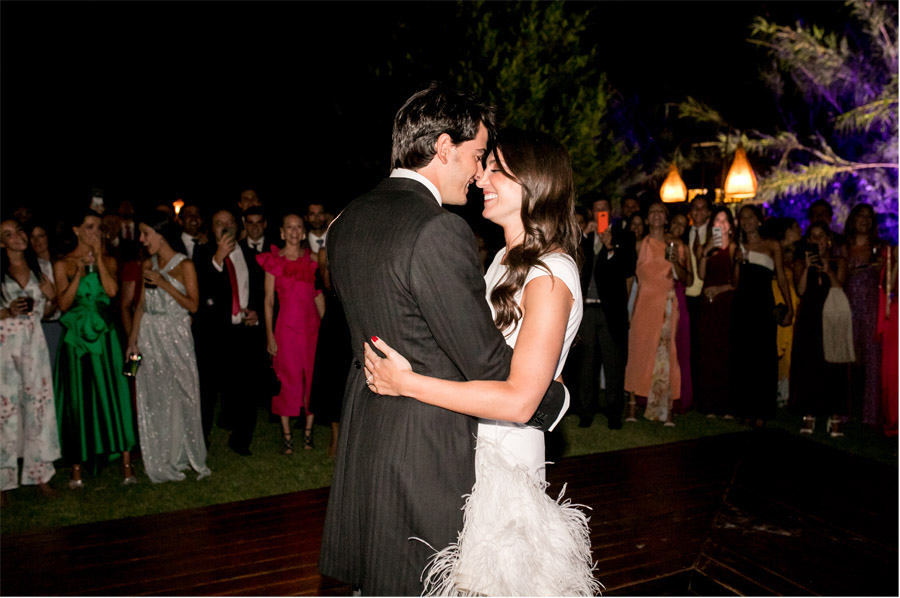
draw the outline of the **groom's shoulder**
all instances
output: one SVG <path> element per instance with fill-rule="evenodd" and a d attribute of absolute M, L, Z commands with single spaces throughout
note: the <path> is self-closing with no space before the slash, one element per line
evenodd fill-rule
<path fill-rule="evenodd" d="M 370 191 L 352 200 L 333 223 L 334 227 L 382 226 L 390 230 L 409 227 L 420 228 L 433 219 L 458 218 L 442 208 L 424 185 L 412 180 L 397 178 L 387 178 Z"/>

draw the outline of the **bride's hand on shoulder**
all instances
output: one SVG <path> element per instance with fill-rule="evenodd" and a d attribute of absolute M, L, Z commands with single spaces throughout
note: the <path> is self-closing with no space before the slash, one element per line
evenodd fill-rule
<path fill-rule="evenodd" d="M 409 362 L 383 340 L 377 337 L 372 337 L 371 344 L 384 354 L 384 358 L 380 357 L 372 348 L 369 343 L 364 343 L 365 361 L 365 373 L 367 385 L 372 391 L 380 395 L 391 396 L 404 396 L 403 385 L 405 377 L 413 371 Z"/>

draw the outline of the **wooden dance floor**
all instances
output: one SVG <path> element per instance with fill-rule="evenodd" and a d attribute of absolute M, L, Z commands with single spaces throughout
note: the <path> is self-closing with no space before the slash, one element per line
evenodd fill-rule
<path fill-rule="evenodd" d="M 564 459 L 549 469 L 552 495 L 568 482 L 567 498 L 590 507 L 594 555 L 606 595 L 822 595 L 863 596 L 898 595 L 898 470 L 777 431 L 742 433 L 674 444 Z M 19 534 L 2 538 L 1 595 L 348 595 L 349 586 L 320 576 L 316 566 L 328 493 L 327 488 L 192 510 L 67 528 L 45 533 Z"/>

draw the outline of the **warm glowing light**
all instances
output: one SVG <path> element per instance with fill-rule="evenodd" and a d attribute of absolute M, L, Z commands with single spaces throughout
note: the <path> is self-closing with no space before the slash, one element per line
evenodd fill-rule
<path fill-rule="evenodd" d="M 181 208 L 184 206 L 184 201 L 181 199 L 179 199 L 175 201 L 174 200 L 173 205 L 176 216 L 180 213 Z"/>
<path fill-rule="evenodd" d="M 671 163 L 669 172 L 660 189 L 660 196 L 662 201 L 667 203 L 682 202 L 687 198 L 687 188 L 679 174 L 675 163 Z"/>
<path fill-rule="evenodd" d="M 734 201 L 752 198 L 756 195 L 758 185 L 756 176 L 749 162 L 745 151 L 742 147 L 738 147 L 735 153 L 735 157 L 727 175 L 724 186 L 725 197 L 725 201 Z"/>
<path fill-rule="evenodd" d="M 687 201 L 690 202 L 698 195 L 705 195 L 708 193 L 708 189 L 704 188 L 698 188 L 696 189 L 688 189 Z"/>

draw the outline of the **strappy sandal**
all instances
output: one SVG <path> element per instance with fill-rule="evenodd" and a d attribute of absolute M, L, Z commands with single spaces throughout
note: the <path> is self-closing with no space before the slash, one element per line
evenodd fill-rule
<path fill-rule="evenodd" d="M 294 454 L 294 446 L 292 440 L 292 433 L 283 433 L 283 440 L 282 438 L 283 446 L 283 454 L 288 456 Z"/>
<path fill-rule="evenodd" d="M 304 449 L 308 451 L 314 448 L 312 432 L 312 428 L 306 428 L 304 431 Z"/>

